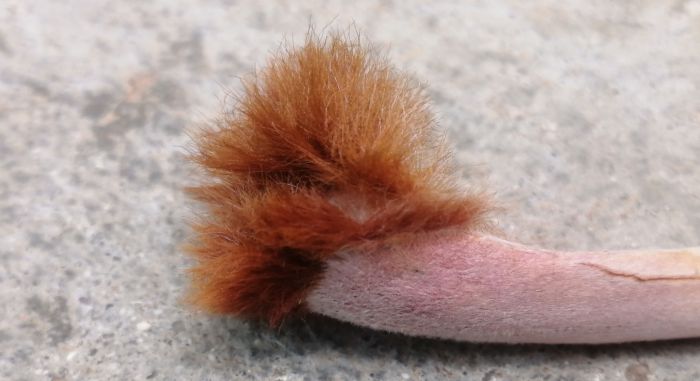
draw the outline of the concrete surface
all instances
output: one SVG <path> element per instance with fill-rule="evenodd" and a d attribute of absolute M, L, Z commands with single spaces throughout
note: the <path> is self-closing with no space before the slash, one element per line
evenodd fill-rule
<path fill-rule="evenodd" d="M 188 261 L 178 247 L 188 234 L 186 220 L 192 208 L 180 188 L 196 179 L 182 159 L 188 143 L 186 129 L 213 118 L 238 84 L 236 77 L 263 63 L 284 37 L 301 41 L 308 24 L 344 26 L 351 21 L 382 47 L 390 47 L 393 61 L 429 85 L 438 118 L 454 144 L 467 181 L 487 183 L 508 209 L 496 218 L 505 235 L 533 244 L 562 248 L 674 247 L 700 242 L 700 1 L 476 1 L 472 2 L 366 1 L 150 1 L 38 1 L 4 0 L 0 8 L 0 380 L 352 380 L 356 379 L 523 380 L 700 380 L 700 340 L 595 347 L 495 346 L 420 340 L 379 333 L 312 317 L 273 332 L 241 321 L 194 314 L 180 304 Z"/>

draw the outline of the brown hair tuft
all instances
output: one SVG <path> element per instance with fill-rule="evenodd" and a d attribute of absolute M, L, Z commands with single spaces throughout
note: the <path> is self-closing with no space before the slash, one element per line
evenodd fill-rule
<path fill-rule="evenodd" d="M 394 70 L 383 57 L 360 43 L 360 39 L 334 34 L 326 38 L 310 35 L 303 47 L 279 52 L 263 70 L 244 82 L 244 92 L 233 112 L 217 126 L 200 134 L 193 159 L 212 180 L 189 191 L 207 206 L 207 216 L 194 226 L 198 239 L 189 247 L 199 263 L 192 269 L 193 287 L 191 300 L 205 310 L 267 320 L 274 325 L 303 305 L 306 295 L 323 274 L 325 261 L 342 249 L 401 235 L 451 227 L 472 228 L 480 219 L 489 205 L 480 195 L 465 193 L 456 186 L 443 141 L 435 135 L 433 117 L 422 89 L 412 80 Z"/>

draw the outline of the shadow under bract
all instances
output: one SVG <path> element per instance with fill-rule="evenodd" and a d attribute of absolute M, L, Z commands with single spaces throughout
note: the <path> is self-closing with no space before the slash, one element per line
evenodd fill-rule
<path fill-rule="evenodd" d="M 286 322 L 280 328 L 272 329 L 261 323 L 249 323 L 231 318 L 215 318 L 202 325 L 202 329 L 218 332 L 228 331 L 230 350 L 226 351 L 232 360 L 242 355 L 241 350 L 246 351 L 250 361 L 265 363 L 296 356 L 311 358 L 332 353 L 334 358 L 360 362 L 364 360 L 390 364 L 402 364 L 412 368 L 431 363 L 436 367 L 444 367 L 488 374 L 495 369 L 509 366 L 524 370 L 528 369 L 536 373 L 541 369 L 547 371 L 572 367 L 598 369 L 595 364 L 597 360 L 614 360 L 627 357 L 631 361 L 664 353 L 669 356 L 700 352 L 700 339 L 601 345 L 545 345 L 521 344 L 515 345 L 466 343 L 424 338 L 419 338 L 372 330 L 316 315 L 307 315 L 298 319 Z"/>

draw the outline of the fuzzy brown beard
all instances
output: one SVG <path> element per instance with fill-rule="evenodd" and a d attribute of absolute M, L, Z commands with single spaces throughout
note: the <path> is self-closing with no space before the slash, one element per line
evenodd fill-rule
<path fill-rule="evenodd" d="M 266 68 L 244 80 L 244 91 L 233 111 L 225 115 L 215 127 L 206 129 L 196 138 L 197 150 L 192 157 L 210 180 L 206 183 L 189 189 L 190 195 L 206 204 L 206 214 L 193 226 L 197 236 L 188 249 L 198 261 L 192 271 L 192 303 L 208 311 L 265 320 L 274 325 L 293 312 L 303 310 L 307 295 L 323 275 L 326 262 L 341 250 L 368 244 L 378 245 L 401 236 L 448 228 L 470 231 L 480 224 L 490 205 L 482 193 L 465 191 L 456 186 L 449 151 L 436 131 L 426 96 L 419 85 L 395 69 L 371 47 L 363 46 L 359 37 L 334 34 L 326 38 L 310 35 L 303 47 L 284 50 L 271 59 Z"/>

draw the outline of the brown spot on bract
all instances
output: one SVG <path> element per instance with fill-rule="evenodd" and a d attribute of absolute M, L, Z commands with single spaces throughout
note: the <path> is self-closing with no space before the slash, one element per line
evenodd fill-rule
<path fill-rule="evenodd" d="M 467 193 L 457 188 L 444 141 L 436 135 L 435 125 L 422 88 L 412 80 L 398 72 L 373 50 L 361 44 L 360 38 L 334 34 L 326 38 L 310 35 L 302 48 L 284 50 L 271 59 L 267 67 L 244 81 L 244 91 L 234 110 L 223 117 L 216 127 L 205 130 L 197 137 L 197 151 L 192 158 L 209 178 L 209 182 L 190 189 L 191 195 L 206 205 L 207 213 L 193 226 L 198 236 L 189 248 L 199 262 L 191 271 L 193 282 L 192 302 L 209 311 L 263 319 L 276 324 L 303 305 L 308 292 L 322 276 L 326 260 L 343 248 L 376 242 L 401 235 L 458 226 L 468 229 L 479 222 L 489 205 L 481 195 Z"/>

